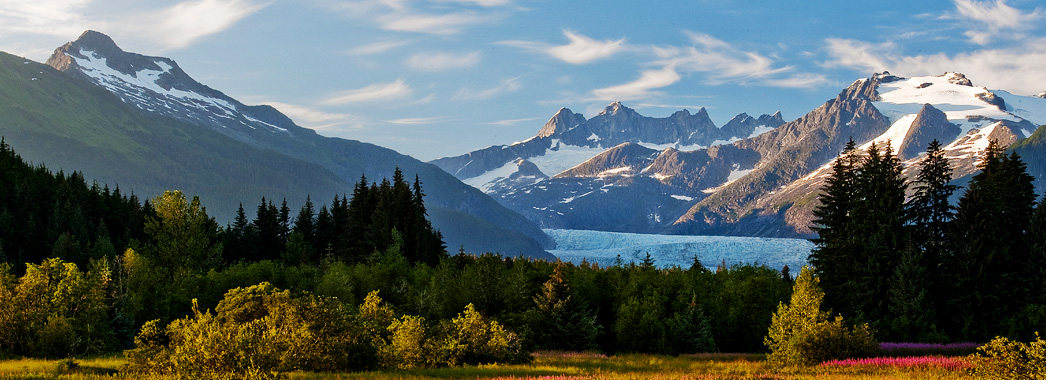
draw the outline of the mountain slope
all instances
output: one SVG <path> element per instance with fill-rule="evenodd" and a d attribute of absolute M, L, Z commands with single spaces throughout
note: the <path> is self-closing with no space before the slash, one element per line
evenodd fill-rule
<path fill-rule="evenodd" d="M 287 198 L 293 208 L 309 193 L 317 203 L 330 201 L 327 197 L 348 192 L 362 174 L 372 180 L 390 176 L 396 167 L 421 177 L 433 226 L 441 230 L 452 252 L 462 245 L 470 252 L 497 252 L 551 258 L 544 249 L 554 243 L 531 222 L 498 204 L 488 196 L 464 184 L 438 168 L 379 146 L 356 141 L 324 137 L 299 126 L 270 106 L 248 107 L 191 79 L 172 60 L 123 52 L 106 35 L 87 31 L 81 38 L 56 50 L 49 62 L 65 72 L 9 55 L 3 55 L 2 74 L 6 82 L 0 90 L 0 99 L 10 99 L 0 105 L 0 131 L 28 159 L 68 170 L 82 170 L 88 176 L 149 197 L 164 189 L 177 188 L 200 196 L 220 220 L 230 220 L 239 202 L 250 205 L 262 198 Z M 476 237 L 473 231 L 483 231 L 488 235 Z"/>

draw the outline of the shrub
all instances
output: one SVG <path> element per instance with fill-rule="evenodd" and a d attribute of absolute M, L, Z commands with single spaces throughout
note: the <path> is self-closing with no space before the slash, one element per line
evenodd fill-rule
<path fill-rule="evenodd" d="M 1009 339 L 1005 337 L 997 337 L 984 346 L 978 348 L 979 353 L 967 357 L 974 366 L 970 371 L 973 376 L 977 378 L 993 380 L 1024 379 L 1046 379 L 1046 342 L 1036 334 L 1035 340 L 1027 344 Z"/>
<path fill-rule="evenodd" d="M 879 349 L 868 326 L 863 325 L 848 329 L 840 315 L 830 321 L 830 312 L 820 310 L 824 295 L 818 284 L 818 280 L 808 268 L 804 267 L 795 283 L 789 305 L 780 304 L 777 311 L 772 318 L 772 323 L 763 343 L 771 350 L 766 360 L 772 367 L 782 367 L 811 366 L 827 360 L 869 356 L 874 355 Z"/>
<path fill-rule="evenodd" d="M 300 297 L 292 297 L 289 291 L 280 291 L 267 282 L 252 287 L 231 289 L 216 308 L 216 314 L 201 312 L 193 300 L 193 316 L 176 320 L 161 330 L 159 320 L 145 323 L 135 340 L 136 348 L 127 352 L 130 372 L 135 373 L 193 378 L 279 378 L 283 372 L 295 370 L 324 371 L 370 369 L 376 361 L 376 352 L 355 315 L 349 314 L 338 301 L 306 294 Z"/>

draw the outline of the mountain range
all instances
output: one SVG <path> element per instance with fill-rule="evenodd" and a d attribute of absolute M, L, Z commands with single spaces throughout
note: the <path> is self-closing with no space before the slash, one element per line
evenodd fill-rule
<path fill-rule="evenodd" d="M 317 203 L 326 204 L 334 197 L 350 192 L 362 175 L 372 182 L 391 177 L 397 166 L 408 176 L 418 175 L 423 185 L 430 219 L 442 233 L 450 251 L 490 252 L 550 259 L 546 250 L 555 245 L 534 223 L 497 203 L 490 197 L 434 166 L 382 147 L 358 141 L 325 137 L 300 126 L 271 106 L 248 106 L 190 78 L 172 59 L 125 52 L 107 35 L 89 30 L 75 40 L 57 48 L 45 65 L 0 52 L 0 131 L 23 158 L 56 170 L 81 171 L 87 177 L 148 199 L 169 189 L 178 189 L 190 195 L 199 195 L 211 215 L 228 223 L 241 202 L 248 210 L 264 197 L 276 201 L 284 197 L 293 208 L 302 205 L 307 194 Z"/>
<path fill-rule="evenodd" d="M 743 113 L 717 127 L 705 109 L 681 110 L 662 118 L 645 116 L 617 101 L 590 118 L 562 107 L 529 139 L 424 163 L 391 150 L 359 141 L 325 137 L 300 126 L 271 106 L 248 106 L 191 78 L 173 59 L 124 52 L 105 34 L 89 31 L 57 49 L 44 65 L 0 52 L 0 132 L 24 158 L 58 169 L 83 171 L 86 176 L 147 198 L 172 187 L 200 197 L 219 220 L 230 221 L 239 202 L 250 208 L 257 200 L 286 198 L 293 208 L 301 204 L 306 193 L 319 203 L 349 191 L 362 175 L 372 181 L 391 176 L 396 167 L 421 177 L 432 224 L 443 232 L 449 249 L 548 258 L 554 244 L 541 228 L 670 234 L 808 237 L 817 195 L 832 161 L 851 138 L 861 147 L 888 142 L 913 177 L 925 146 L 933 139 L 943 142 L 959 185 L 973 172 L 987 142 L 994 139 L 1023 155 L 1041 190 L 1046 184 L 1046 131 L 1036 128 L 1046 122 L 1046 93 L 1028 97 L 977 86 L 961 73 L 905 78 L 885 72 L 857 80 L 822 105 L 789 122 L 778 112 L 756 117 Z"/>
<path fill-rule="evenodd" d="M 1040 96 L 1019 96 L 1008 92 L 977 87 L 961 73 L 948 73 L 938 76 L 903 78 L 884 72 L 854 82 L 834 98 L 797 119 L 785 122 L 779 113 L 754 118 L 743 113 L 717 129 L 703 108 L 693 115 L 684 109 L 666 118 L 643 117 L 617 101 L 591 119 L 562 108 L 529 140 L 431 161 L 448 172 L 498 199 L 501 203 L 539 223 L 543 228 L 674 234 L 809 237 L 818 190 L 829 172 L 830 163 L 851 138 L 863 149 L 874 143 L 889 144 L 904 162 L 906 176 L 913 176 L 927 144 L 935 139 L 943 143 L 959 184 L 976 171 L 976 162 L 991 139 L 1024 153 L 1034 176 L 1046 179 L 1046 161 L 1039 159 L 1046 133 L 1035 133 L 1036 142 L 1022 142 L 1046 121 L 1046 99 Z"/>

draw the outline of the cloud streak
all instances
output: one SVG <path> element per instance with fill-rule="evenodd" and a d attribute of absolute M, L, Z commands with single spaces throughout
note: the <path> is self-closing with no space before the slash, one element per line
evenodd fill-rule
<path fill-rule="evenodd" d="M 481 55 L 478 51 L 465 54 L 447 53 L 419 53 L 408 57 L 404 63 L 408 67 L 414 70 L 419 71 L 436 72 L 473 67 L 481 61 Z"/>
<path fill-rule="evenodd" d="M 565 29 L 564 34 L 571 42 L 565 45 L 550 47 L 544 51 L 550 55 L 565 62 L 573 64 L 585 64 L 598 60 L 611 57 L 621 51 L 624 47 L 625 39 L 598 41 Z"/>
<path fill-rule="evenodd" d="M 146 22 L 137 23 L 133 29 L 137 29 L 151 40 L 160 44 L 162 49 L 174 49 L 186 47 L 201 38 L 224 31 L 248 16 L 260 10 L 268 5 L 245 0 L 192 0 L 182 2 L 160 11 L 149 14 L 143 18 Z"/>
<path fill-rule="evenodd" d="M 321 103 L 325 105 L 343 105 L 386 100 L 395 100 L 408 98 L 413 94 L 413 90 L 406 84 L 404 80 L 400 79 L 390 83 L 382 83 L 374 84 L 358 89 L 338 93 L 333 95 Z"/>
<path fill-rule="evenodd" d="M 1006 4 L 1001 0 L 996 0 L 992 3 L 969 0 L 955 0 L 956 10 L 959 18 L 969 21 L 973 21 L 977 26 L 969 29 L 964 33 L 973 44 L 986 45 L 996 38 L 1007 35 L 1018 40 L 1024 35 L 1018 31 L 1026 29 L 1028 25 L 1042 18 L 1043 12 L 1037 9 L 1029 13 L 1025 13 Z"/>
<path fill-rule="evenodd" d="M 754 52 L 740 50 L 728 43 L 706 34 L 687 32 L 690 46 L 650 47 L 651 55 L 656 58 L 647 65 L 657 68 L 642 71 L 638 79 L 624 84 L 593 90 L 592 95 L 598 100 L 607 101 L 626 100 L 640 100 L 662 95 L 657 89 L 668 87 L 680 81 L 688 75 L 700 74 L 705 82 L 713 85 L 732 84 L 795 88 L 809 88 L 828 84 L 829 80 L 819 73 L 797 73 L 793 66 L 780 65 L 770 58 Z"/>
<path fill-rule="evenodd" d="M 477 91 L 475 91 L 468 89 L 463 89 L 455 96 L 455 100 L 482 100 L 492 98 L 503 93 L 517 91 L 522 88 L 519 77 L 514 77 L 503 80 L 498 86 Z"/>

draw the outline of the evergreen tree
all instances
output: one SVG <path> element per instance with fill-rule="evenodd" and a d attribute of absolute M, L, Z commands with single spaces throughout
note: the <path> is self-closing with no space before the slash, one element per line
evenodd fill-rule
<path fill-rule="evenodd" d="M 952 329 L 966 339 L 988 339 L 998 328 L 999 321 L 1023 307 L 1034 295 L 1028 269 L 1029 256 L 1025 236 L 1030 224 L 1035 198 L 1032 180 L 1019 156 L 1015 154 L 1005 156 L 997 142 L 991 141 L 978 167 L 981 171 L 971 179 L 969 186 L 959 201 L 951 233 L 954 244 L 944 263 L 953 296 L 949 300 L 949 314 L 955 318 Z"/>
<path fill-rule="evenodd" d="M 888 308 L 890 277 L 899 262 L 901 252 L 906 246 L 905 211 L 904 202 L 907 187 L 899 160 L 894 156 L 890 142 L 881 145 L 874 143 L 867 149 L 867 157 L 858 173 L 856 191 L 858 200 L 853 211 L 855 222 L 855 237 L 861 240 L 863 247 L 858 267 L 851 280 L 856 282 L 853 290 L 854 302 L 840 311 L 868 321 L 880 320 L 890 312 Z"/>
<path fill-rule="evenodd" d="M 854 291 L 851 281 L 858 267 L 857 259 L 861 254 L 861 245 L 855 230 L 856 222 L 852 214 L 858 200 L 856 190 L 857 172 L 860 167 L 860 158 L 855 142 L 851 139 L 840 154 L 832 164 L 832 172 L 826 180 L 818 199 L 820 204 L 812 211 L 815 218 L 812 230 L 819 235 L 811 241 L 816 245 L 808 258 L 828 295 L 827 303 L 836 307 L 851 304 Z"/>
<path fill-rule="evenodd" d="M 594 348 L 599 329 L 594 316 L 575 299 L 565 273 L 566 264 L 557 261 L 555 268 L 547 281 L 542 285 L 540 293 L 534 297 L 535 308 L 531 323 L 540 346 L 545 349 L 581 351 Z"/>

